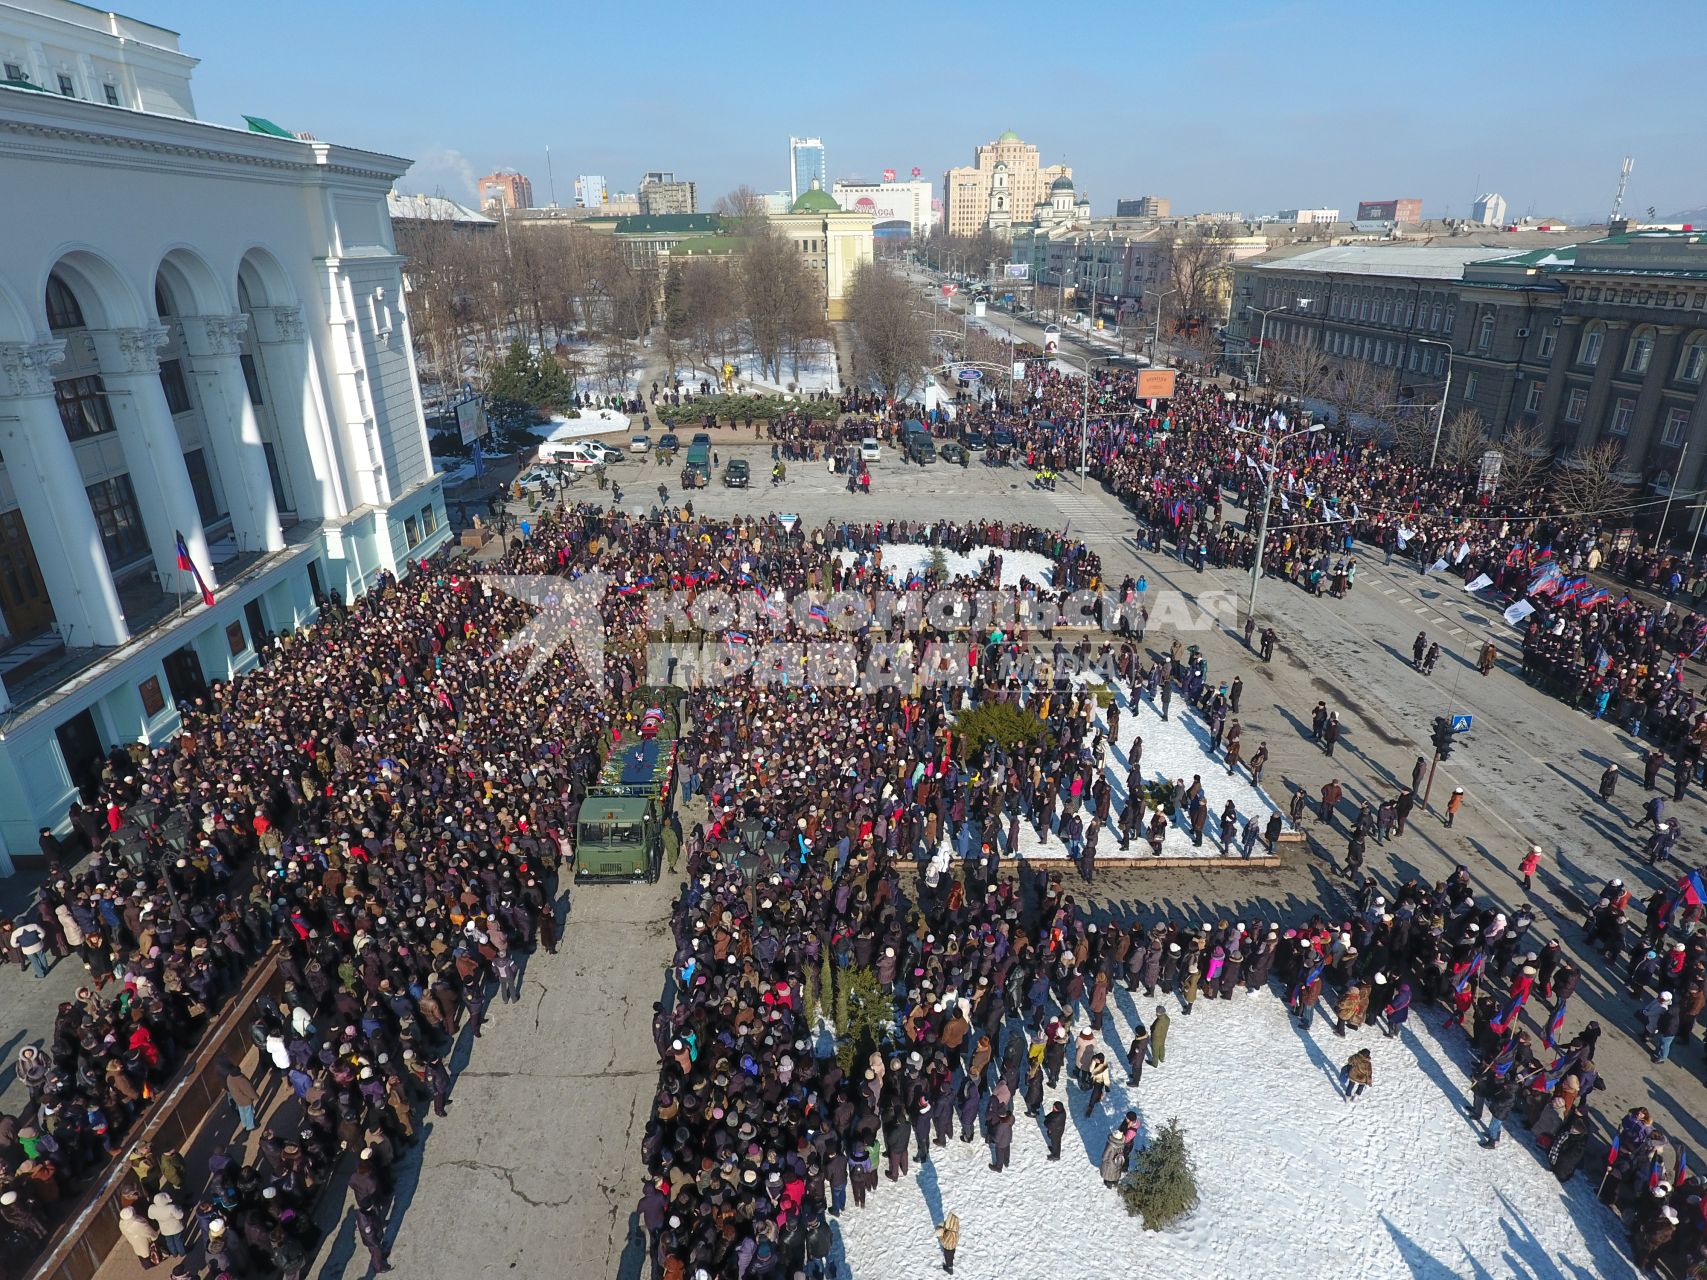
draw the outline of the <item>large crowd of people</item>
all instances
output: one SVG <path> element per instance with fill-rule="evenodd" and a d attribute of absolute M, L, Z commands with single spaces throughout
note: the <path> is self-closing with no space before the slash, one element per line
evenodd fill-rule
<path fill-rule="evenodd" d="M 83 965 L 88 979 L 15 1067 L 31 1098 L 27 1122 L 0 1117 L 0 1227 L 33 1251 L 55 1226 L 55 1205 L 120 1152 L 204 1028 L 276 943 L 278 982 L 252 1021 L 260 1071 L 228 1070 L 238 1125 L 263 1130 L 257 1159 L 221 1152 L 205 1187 L 189 1187 L 172 1152 L 144 1160 L 124 1203 L 125 1242 L 145 1259 L 180 1253 L 190 1240 L 233 1275 L 265 1264 L 297 1276 L 312 1250 L 317 1196 L 352 1164 L 360 1236 L 384 1268 L 389 1162 L 416 1134 L 417 1107 L 450 1105 L 449 1049 L 466 1023 L 477 1036 L 491 998 L 514 999 L 527 952 L 556 944 L 574 812 L 649 672 L 646 591 L 756 590 L 770 632 L 819 635 L 821 618 L 775 602 L 937 585 L 926 574 L 893 584 L 882 555 L 900 542 L 990 555 L 968 586 L 996 587 L 1007 550 L 1045 555 L 1052 575 L 1008 590 L 1056 598 L 1085 586 L 1133 603 L 1136 583 L 1105 583 L 1095 552 L 1063 533 L 991 521 L 798 524 L 663 511 L 642 518 L 582 506 L 545 515 L 492 570 L 520 574 L 608 573 L 606 670 L 595 684 L 565 647 L 524 683 L 529 653 L 505 647 L 530 609 L 451 566 L 426 563 L 268 646 L 259 668 L 189 704 L 170 743 L 115 748 L 60 835 L 41 832 L 49 869 L 31 912 L 0 927 L 0 954 L 39 976 L 52 961 Z M 1465 878 L 1365 891 L 1352 917 L 1112 925 L 1075 902 L 1058 877 L 1014 865 L 1022 822 L 1066 842 L 1089 880 L 1100 836 L 1127 847 L 1177 823 L 1201 841 L 1213 810 L 1201 780 L 1145 784 L 1136 700 L 1183 702 L 1214 723 L 1218 751 L 1238 701 L 1177 652 L 1146 664 L 1130 640 L 1100 646 L 1132 700 L 1104 708 L 1088 688 L 1001 662 L 1033 636 L 892 621 L 850 635 L 860 662 L 888 643 L 891 663 L 923 659 L 933 638 L 951 642 L 961 681 L 908 676 L 824 693 L 786 678 L 740 680 L 692 694 L 681 791 L 709 806 L 685 844 L 689 878 L 674 911 L 676 998 L 655 1022 L 662 1068 L 643 1156 L 653 1180 L 641 1208 L 655 1262 L 669 1280 L 824 1271 L 831 1217 L 940 1143 L 982 1134 L 999 1174 L 1014 1139 L 1014 1109 L 1072 1064 L 1093 1110 L 1112 1063 L 1073 1052 L 1081 1025 L 1094 1037 L 1112 984 L 1192 1002 L 1276 983 L 1306 1019 L 1329 983 L 1347 1020 L 1402 1025 L 1412 1002 L 1444 1005 L 1472 1027 L 1491 1140 L 1522 1101 L 1563 1177 L 1583 1158 L 1596 1027 L 1542 1051 L 1517 1026 L 1512 1002 L 1558 995 L 1572 971 L 1526 933 L 1528 914 L 1474 901 Z M 1250 505 L 1274 479 L 1277 507 L 1264 567 L 1314 591 L 1353 589 L 1359 544 L 1531 599 L 1523 671 L 1588 708 L 1644 731 L 1698 774 L 1707 711 L 1682 685 L 1683 660 L 1707 629 L 1695 614 L 1538 582 L 1552 564 L 1574 576 L 1605 551 L 1592 521 L 1505 517 L 1469 470 L 1422 468 L 1377 445 L 1325 430 L 1280 445 L 1262 434 L 1276 411 L 1185 380 L 1164 410 L 1139 402 L 1131 373 L 1081 382 L 1040 369 L 1026 383 L 1027 407 L 965 406 L 958 429 L 1000 431 L 1029 468 L 1075 468 L 1084 395 L 1091 472 L 1186 563 L 1249 566 L 1254 531 L 1223 518 L 1227 493 Z M 1707 962 L 1692 903 L 1651 902 L 1633 982 L 1660 1059 L 1700 1012 Z M 1628 1118 L 1615 1172 L 1642 1200 L 1638 1240 L 1696 1267 L 1703 1255 L 1699 1179 L 1646 1187 L 1663 1138 Z M 895 1012 L 886 1032 L 822 1057 L 812 1010 L 833 1005 L 846 975 L 869 972 Z M 1020 744 L 957 741 L 956 713 L 999 702 L 1027 707 L 1041 731 Z M 1615 883 L 1589 925 L 1614 953 L 1627 928 Z M 1131 1078 L 1166 1050 L 1164 1012 L 1122 1058 Z M 1675 593 L 1684 575 L 1657 557 L 1632 567 Z M 818 442 L 822 420 L 783 420 L 775 439 Z M 1237 813 L 1221 845 L 1277 836 Z M 1120 621 L 1142 636 L 1141 608 Z"/>

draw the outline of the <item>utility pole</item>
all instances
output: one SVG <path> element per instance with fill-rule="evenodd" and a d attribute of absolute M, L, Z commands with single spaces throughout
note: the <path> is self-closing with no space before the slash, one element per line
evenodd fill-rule
<path fill-rule="evenodd" d="M 1680 451 L 1673 478 L 1669 488 L 1653 550 L 1657 553 L 1663 540 L 1671 506 L 1681 475 L 1682 467 L 1688 451 L 1687 440 Z M 1699 536 L 1699 524 L 1696 535 Z"/>

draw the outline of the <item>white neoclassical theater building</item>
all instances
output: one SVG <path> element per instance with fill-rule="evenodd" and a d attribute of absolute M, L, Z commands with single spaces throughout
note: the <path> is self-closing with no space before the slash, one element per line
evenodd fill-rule
<path fill-rule="evenodd" d="M 450 536 L 428 449 L 386 194 L 409 161 L 286 134 L 262 120 L 233 128 L 196 119 L 189 80 L 194 63 L 169 30 L 62 0 L 0 2 L 0 472 L 0 874 L 38 853 L 38 828 L 63 824 L 80 782 L 114 744 L 162 740 L 178 726 L 177 703 L 257 662 L 257 645 L 314 617 L 317 596 L 361 594 L 384 570 L 402 574 Z M 210 607 L 177 557 L 179 533 L 215 599 Z"/>

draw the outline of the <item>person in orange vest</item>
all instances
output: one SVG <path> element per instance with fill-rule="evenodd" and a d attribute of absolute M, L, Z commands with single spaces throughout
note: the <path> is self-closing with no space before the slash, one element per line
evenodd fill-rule
<path fill-rule="evenodd" d="M 1451 828 L 1454 824 L 1455 818 L 1463 804 L 1464 798 L 1464 791 L 1463 787 L 1456 787 L 1450 797 L 1446 806 L 1446 816 L 1444 822 L 1446 827 Z"/>

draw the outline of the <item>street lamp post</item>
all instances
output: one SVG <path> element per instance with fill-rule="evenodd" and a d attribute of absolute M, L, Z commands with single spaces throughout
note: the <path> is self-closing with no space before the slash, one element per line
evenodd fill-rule
<path fill-rule="evenodd" d="M 1246 310 L 1256 312 L 1264 317 L 1259 330 L 1259 340 L 1254 372 L 1252 378 L 1253 387 L 1260 386 L 1260 376 L 1262 357 L 1266 341 L 1266 329 L 1269 317 L 1273 313 L 1277 311 L 1286 311 L 1286 307 L 1259 308 L 1247 306 Z"/>
<path fill-rule="evenodd" d="M 1084 357 L 1075 357 L 1057 349 L 1056 358 L 1065 360 L 1070 363 L 1077 360 L 1082 371 L 1083 383 L 1081 422 L 1081 462 L 1079 470 L 1079 487 L 1083 492 L 1088 468 L 1088 413 L 1091 390 L 1089 360 Z"/>
<path fill-rule="evenodd" d="M 1430 470 L 1435 466 L 1444 423 L 1444 418 L 1451 385 L 1453 352 L 1451 344 L 1440 339 L 1417 338 L 1418 345 L 1436 345 L 1444 348 L 1446 352 L 1446 374 L 1437 411 L 1437 419 L 1430 459 Z"/>
<path fill-rule="evenodd" d="M 1275 484 L 1279 469 L 1279 455 L 1281 446 L 1291 439 L 1321 431 L 1324 424 L 1314 423 L 1308 427 L 1280 437 L 1273 442 L 1272 453 L 1269 463 L 1255 552 L 1248 591 L 1246 615 L 1248 619 L 1254 618 L 1254 603 L 1257 586 L 1262 574 L 1263 561 Z"/>

